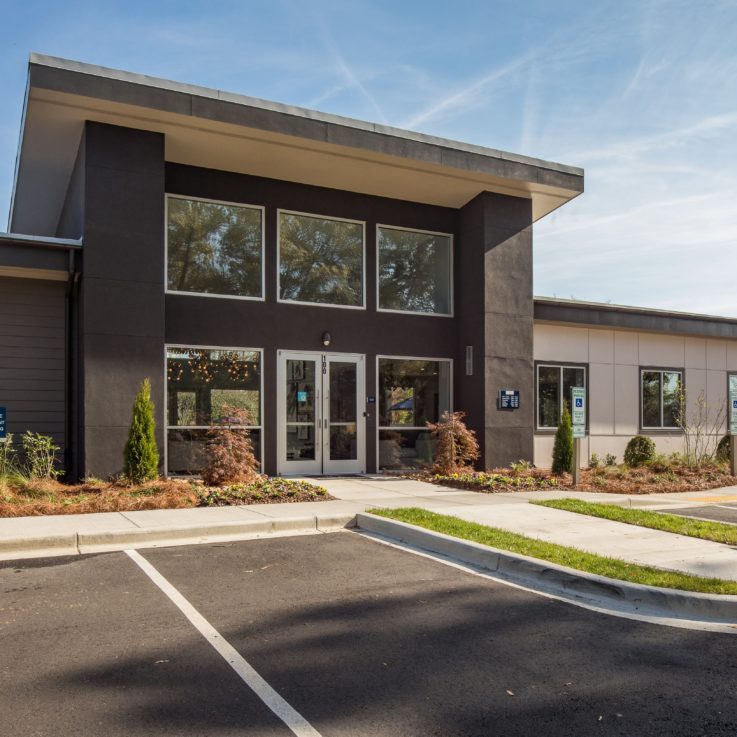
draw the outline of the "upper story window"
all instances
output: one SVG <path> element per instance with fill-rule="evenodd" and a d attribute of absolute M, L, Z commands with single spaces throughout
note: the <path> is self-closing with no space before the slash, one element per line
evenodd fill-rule
<path fill-rule="evenodd" d="M 557 430 L 565 401 L 570 411 L 571 391 L 573 387 L 586 388 L 586 368 L 582 366 L 573 366 L 546 364 L 537 364 L 537 428 L 543 430 Z"/>
<path fill-rule="evenodd" d="M 279 301 L 317 304 L 353 308 L 364 308 L 365 237 L 364 223 L 284 211 L 279 211 L 279 267 Z"/>
<path fill-rule="evenodd" d="M 167 290 L 171 292 L 254 299 L 263 299 L 263 208 L 167 195 Z"/>
<path fill-rule="evenodd" d="M 677 370 L 641 369 L 641 427 L 644 431 L 648 429 L 663 430 L 680 430 L 679 420 L 683 398 L 682 390 L 683 384 L 683 371 Z"/>
<path fill-rule="evenodd" d="M 378 306 L 380 310 L 452 316 L 452 235 L 382 226 L 377 226 L 378 254 Z"/>

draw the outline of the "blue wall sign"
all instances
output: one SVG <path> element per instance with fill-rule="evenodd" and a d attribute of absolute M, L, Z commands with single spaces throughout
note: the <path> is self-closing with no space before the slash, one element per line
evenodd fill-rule
<path fill-rule="evenodd" d="M 513 390 L 499 389 L 498 406 L 500 410 L 514 410 L 520 408 L 520 390 Z"/>
<path fill-rule="evenodd" d="M 7 417 L 6 407 L 0 407 L 0 442 L 4 442 L 7 437 L 7 423 L 6 425 Z"/>

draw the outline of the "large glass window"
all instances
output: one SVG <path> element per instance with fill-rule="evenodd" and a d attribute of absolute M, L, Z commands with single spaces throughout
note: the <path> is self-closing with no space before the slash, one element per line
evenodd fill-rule
<path fill-rule="evenodd" d="M 228 407 L 237 407 L 248 412 L 248 425 L 256 456 L 260 458 L 261 430 L 261 351 L 178 347 L 167 347 L 167 472 L 173 475 L 199 474 L 204 465 L 204 448 L 207 430 L 211 424 L 227 417 Z"/>
<path fill-rule="evenodd" d="M 537 428 L 542 429 L 556 429 L 559 423 L 564 401 L 570 410 L 571 391 L 573 387 L 586 387 L 586 368 L 577 366 L 553 365 L 538 364 L 537 369 Z"/>
<path fill-rule="evenodd" d="M 378 226 L 378 251 L 379 309 L 387 310 L 448 315 L 452 314 L 452 237 L 448 235 L 406 230 L 383 226 Z"/>
<path fill-rule="evenodd" d="M 279 211 L 279 300 L 359 308 L 364 306 L 364 227 L 361 223 Z"/>
<path fill-rule="evenodd" d="M 678 370 L 663 370 L 643 369 L 641 373 L 641 406 L 642 410 L 641 425 L 643 429 L 679 429 L 679 421 L 682 398 L 682 372 Z"/>
<path fill-rule="evenodd" d="M 168 291 L 261 299 L 263 295 L 262 279 L 263 259 L 263 210 L 259 208 L 167 196 L 167 287 Z"/>
<path fill-rule="evenodd" d="M 379 469 L 399 469 L 426 468 L 432 464 L 433 446 L 431 436 L 425 425 L 427 421 L 436 422 L 445 411 L 450 411 L 451 362 L 447 360 L 433 360 L 398 358 L 379 358 L 378 374 L 379 388 L 378 396 L 379 438 Z"/>

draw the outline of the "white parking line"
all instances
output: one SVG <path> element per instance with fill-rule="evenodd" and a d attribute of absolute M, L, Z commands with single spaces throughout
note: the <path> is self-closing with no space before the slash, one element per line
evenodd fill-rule
<path fill-rule="evenodd" d="M 186 599 L 182 594 L 145 559 L 136 550 L 125 550 L 126 553 L 164 594 L 171 600 L 190 622 L 275 715 L 298 737 L 322 737 L 308 721 L 284 700 L 258 673 Z"/>

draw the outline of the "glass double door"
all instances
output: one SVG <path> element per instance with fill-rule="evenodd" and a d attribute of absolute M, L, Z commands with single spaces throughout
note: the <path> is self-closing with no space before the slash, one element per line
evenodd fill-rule
<path fill-rule="evenodd" d="M 365 418 L 362 403 L 365 392 L 365 376 L 364 357 L 360 355 L 278 351 L 278 474 L 283 475 L 319 475 L 365 473 Z"/>

